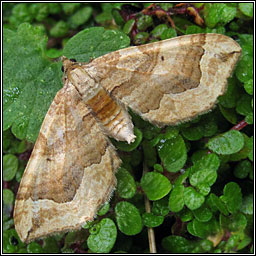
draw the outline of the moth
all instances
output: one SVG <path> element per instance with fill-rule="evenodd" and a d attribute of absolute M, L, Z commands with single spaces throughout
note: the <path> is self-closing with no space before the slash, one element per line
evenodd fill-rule
<path fill-rule="evenodd" d="M 115 174 L 121 163 L 114 147 L 110 142 L 109 137 L 130 143 L 134 141 L 133 124 L 127 110 L 129 108 L 146 120 L 160 127 L 172 125 L 188 120 L 213 108 L 219 96 L 225 93 L 228 78 L 231 74 L 241 53 L 241 48 L 234 40 L 226 36 L 218 34 L 195 34 L 183 36 L 149 44 L 119 50 L 95 59 L 88 63 L 73 62 L 65 57 L 62 58 L 64 70 L 63 82 L 64 86 L 56 95 L 45 117 L 37 140 L 20 184 L 16 200 L 14 212 L 14 222 L 18 235 L 23 242 L 28 242 L 58 232 L 78 229 L 87 222 L 93 220 L 100 206 L 109 199 L 112 192 L 116 185 Z"/>

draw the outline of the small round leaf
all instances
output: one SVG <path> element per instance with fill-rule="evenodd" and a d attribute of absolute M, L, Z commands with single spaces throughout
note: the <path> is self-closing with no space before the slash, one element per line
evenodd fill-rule
<path fill-rule="evenodd" d="M 209 149 L 218 154 L 228 155 L 231 154 L 235 153 L 242 149 L 244 145 L 244 138 L 242 134 L 239 131 L 235 130 L 230 130 L 230 131 L 210 139 L 207 145 Z"/>
<path fill-rule="evenodd" d="M 198 208 L 203 204 L 205 199 L 204 196 L 203 196 L 196 191 L 195 190 L 195 189 L 191 187 L 186 187 L 184 191 L 184 200 L 185 204 L 189 209 L 194 210 Z"/>
<path fill-rule="evenodd" d="M 142 220 L 138 209 L 132 204 L 128 202 L 123 201 L 118 203 L 115 208 L 116 218 L 118 227 L 121 232 L 127 235 L 135 235 L 139 233 L 142 229 Z"/>
<path fill-rule="evenodd" d="M 164 217 L 163 216 L 159 216 L 155 215 L 152 213 L 144 213 L 142 216 L 143 221 L 144 225 L 151 228 L 156 227 L 162 224 L 164 220 Z"/>
<path fill-rule="evenodd" d="M 141 186 L 143 190 L 149 199 L 150 200 L 158 200 L 162 198 L 169 193 L 172 187 L 172 186 L 169 180 L 163 175 L 157 172 L 149 172 L 144 175 L 143 176 L 141 180 Z"/>
<path fill-rule="evenodd" d="M 104 218 L 97 224 L 95 225 L 99 226 L 98 232 L 95 234 L 90 234 L 87 241 L 88 246 L 90 250 L 96 253 L 109 253 L 112 248 L 113 247 L 116 240 L 117 234 L 117 230 L 115 224 L 112 220 L 108 218 Z"/>
<path fill-rule="evenodd" d="M 174 212 L 178 212 L 183 209 L 184 205 L 184 186 L 182 185 L 178 185 L 177 187 L 176 185 L 170 194 L 169 201 L 169 209 Z"/>
<path fill-rule="evenodd" d="M 18 159 L 15 155 L 9 154 L 5 154 L 3 158 L 3 180 L 6 181 L 11 181 L 15 176 L 18 169 Z"/>
<path fill-rule="evenodd" d="M 117 188 L 118 194 L 123 198 L 131 198 L 135 195 L 136 191 L 136 186 L 135 181 L 131 174 L 124 168 L 119 168 L 118 172 L 116 173 L 117 181 L 118 179 Z"/>
<path fill-rule="evenodd" d="M 238 211 L 240 209 L 242 202 L 242 196 L 241 189 L 237 183 L 233 182 L 229 182 L 224 188 L 224 194 L 221 198 L 222 201 L 225 202 L 226 205 L 230 213 L 234 213 Z"/>
<path fill-rule="evenodd" d="M 187 152 L 185 144 L 183 139 L 179 134 L 178 136 L 172 139 L 166 140 L 161 140 L 159 144 L 158 145 L 158 150 L 159 156 L 165 167 L 169 172 L 176 172 L 180 170 L 184 165 L 187 159 Z"/>

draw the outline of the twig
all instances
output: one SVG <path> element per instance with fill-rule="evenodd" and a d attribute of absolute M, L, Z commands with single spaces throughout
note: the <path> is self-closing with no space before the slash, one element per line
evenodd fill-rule
<path fill-rule="evenodd" d="M 157 253 L 155 239 L 154 229 L 152 228 L 147 228 L 148 232 L 149 245 L 150 253 Z M 150 213 L 151 212 L 151 208 L 149 200 L 145 194 L 144 200 L 145 198 L 145 208 L 147 213 Z M 148 172 L 147 164 L 143 163 L 143 175 L 147 172 Z"/>

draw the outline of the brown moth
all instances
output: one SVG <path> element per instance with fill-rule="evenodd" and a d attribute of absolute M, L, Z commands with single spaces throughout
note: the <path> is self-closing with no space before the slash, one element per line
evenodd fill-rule
<path fill-rule="evenodd" d="M 225 92 L 227 81 L 241 53 L 241 48 L 234 40 L 226 36 L 218 34 L 196 34 L 183 36 L 145 45 L 124 49 L 107 54 L 88 63 L 82 63 L 72 62 L 63 56 L 64 76 L 64 86 L 56 95 L 46 115 L 33 151 L 21 181 L 15 204 L 14 215 L 15 226 L 20 239 L 26 242 L 58 232 L 78 229 L 88 221 L 93 220 L 100 206 L 109 199 L 112 192 L 116 185 L 115 173 L 121 162 L 107 136 L 113 137 L 117 140 L 131 142 L 135 139 L 132 121 L 127 111 L 128 107 L 144 119 L 160 127 L 167 125 L 174 125 L 208 111 L 214 106 L 218 97 Z"/>

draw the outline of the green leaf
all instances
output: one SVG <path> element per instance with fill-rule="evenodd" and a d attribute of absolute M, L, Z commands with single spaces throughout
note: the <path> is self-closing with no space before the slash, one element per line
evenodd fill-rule
<path fill-rule="evenodd" d="M 184 206 L 184 189 L 185 189 L 183 185 L 177 185 L 179 186 L 175 186 L 173 190 L 171 191 L 169 199 L 169 209 L 174 212 L 178 212 L 182 210 Z"/>
<path fill-rule="evenodd" d="M 178 136 L 172 139 L 166 140 L 161 140 L 158 145 L 158 152 L 159 156 L 165 167 L 169 172 L 176 172 L 180 170 L 184 165 L 187 159 L 187 153 L 185 144 L 183 139 L 179 134 Z"/>
<path fill-rule="evenodd" d="M 119 168 L 118 172 L 116 173 L 116 177 L 118 181 L 117 186 L 117 191 L 121 198 L 131 198 L 135 195 L 136 191 L 136 186 L 135 181 L 131 174 L 124 168 Z"/>
<path fill-rule="evenodd" d="M 225 25 L 235 18 L 236 14 L 236 8 L 234 7 L 230 7 L 226 4 L 222 3 L 216 3 L 212 4 L 208 3 L 204 5 L 205 22 L 206 26 L 210 28 L 212 28 L 216 26 L 217 24 L 220 25 L 224 26 Z"/>
<path fill-rule="evenodd" d="M 138 209 L 132 204 L 128 202 L 122 201 L 124 202 L 119 202 L 115 207 L 116 218 L 118 227 L 120 231 L 126 235 L 135 235 L 141 232 L 143 224 L 142 225 L 142 220 Z"/>
<path fill-rule="evenodd" d="M 129 144 L 126 142 L 120 141 L 116 141 L 113 139 L 111 139 L 112 143 L 120 150 L 123 151 L 128 152 L 132 151 L 137 148 L 142 140 L 142 132 L 136 127 L 134 127 L 134 133 L 136 137 L 135 141 Z"/>
<path fill-rule="evenodd" d="M 162 224 L 164 220 L 164 217 L 163 216 L 159 216 L 155 215 L 152 213 L 143 213 L 142 218 L 144 225 L 151 228 L 156 227 Z"/>
<path fill-rule="evenodd" d="M 32 242 L 28 244 L 27 249 L 28 253 L 34 253 L 32 254 L 40 253 L 44 253 L 44 251 L 42 247 L 37 243 L 36 242 Z"/>
<path fill-rule="evenodd" d="M 149 37 L 149 33 L 145 32 L 140 32 L 136 34 L 134 38 L 134 42 L 136 45 L 145 44 L 147 41 Z"/>
<path fill-rule="evenodd" d="M 205 204 L 203 205 L 199 208 L 193 211 L 192 211 L 196 219 L 201 222 L 208 222 L 212 217 L 212 213 L 206 205 Z"/>
<path fill-rule="evenodd" d="M 194 188 L 190 187 L 186 187 L 184 191 L 184 200 L 185 204 L 190 210 L 194 210 L 198 208 L 203 204 L 205 200 L 204 196 L 203 196 L 197 192 L 196 192 Z"/>
<path fill-rule="evenodd" d="M 193 235 L 202 238 L 206 238 L 210 235 L 212 235 L 218 233 L 219 229 L 219 225 L 215 218 L 211 218 L 211 220 L 207 222 L 201 222 L 196 219 L 193 219 L 193 221 L 189 223 L 188 227 L 187 227 L 189 232 Z"/>
<path fill-rule="evenodd" d="M 200 194 L 204 196 L 208 195 L 211 190 L 210 186 L 206 183 L 207 184 L 199 184 L 196 186 Z"/>
<path fill-rule="evenodd" d="M 154 166 L 153 166 L 155 171 L 162 173 L 163 173 L 164 170 L 163 169 L 162 165 L 158 164 L 154 164 Z"/>
<path fill-rule="evenodd" d="M 131 20 L 128 20 L 125 24 L 123 28 L 123 32 L 126 34 L 129 34 L 132 30 L 133 27 L 135 23 L 135 20 L 133 19 L 129 19 Z"/>
<path fill-rule="evenodd" d="M 106 214 L 109 210 L 110 206 L 109 202 L 104 202 L 106 203 L 102 205 L 97 214 L 98 216 L 102 216 Z"/>
<path fill-rule="evenodd" d="M 191 185 L 196 186 L 203 185 L 212 186 L 215 182 L 217 178 L 217 171 L 219 167 L 220 163 L 218 156 L 215 154 L 210 154 L 203 156 L 200 160 L 196 161 L 193 166 L 189 168 L 189 177 Z"/>
<path fill-rule="evenodd" d="M 73 244 L 82 240 L 86 236 L 87 232 L 83 229 L 82 229 L 78 231 L 72 231 L 68 232 L 66 236 L 65 235 L 65 240 L 64 245 L 61 250 L 62 250 L 62 251 L 67 249 Z"/>
<path fill-rule="evenodd" d="M 3 200 L 5 204 L 7 204 L 12 205 L 14 200 L 14 193 L 9 189 L 5 188 L 4 190 L 3 188 Z"/>
<path fill-rule="evenodd" d="M 239 3 L 238 5 L 241 12 L 245 15 L 249 17 L 253 17 L 253 3 Z"/>
<path fill-rule="evenodd" d="M 50 33 L 51 36 L 54 37 L 58 38 L 59 37 L 65 36 L 68 32 L 69 28 L 67 23 L 64 21 L 62 20 L 58 22 L 51 28 Z"/>
<path fill-rule="evenodd" d="M 247 116 L 245 115 L 251 114 L 253 110 L 252 109 L 251 102 L 252 98 L 251 96 L 247 94 L 243 94 L 240 98 L 237 103 L 236 110 L 239 114 Z"/>
<path fill-rule="evenodd" d="M 233 182 L 229 182 L 224 188 L 224 193 L 222 197 L 221 195 L 221 200 L 226 204 L 227 208 L 230 213 L 234 213 L 238 211 L 240 209 L 242 202 L 242 196 L 241 189 L 237 183 Z"/>
<path fill-rule="evenodd" d="M 235 231 L 240 231 L 245 229 L 247 225 L 247 220 L 243 213 L 238 212 L 235 214 L 231 215 L 229 221 L 230 221 L 229 226 L 230 231 L 237 232 Z"/>
<path fill-rule="evenodd" d="M 240 98 L 241 90 L 237 84 L 237 79 L 234 77 L 228 79 L 228 85 L 226 93 L 218 98 L 219 102 L 223 107 L 228 108 L 232 108 L 236 107 L 237 100 Z"/>
<path fill-rule="evenodd" d="M 223 215 L 227 216 L 229 214 L 227 209 L 225 205 L 215 194 L 211 193 L 209 197 L 209 200 L 207 201 L 208 205 L 212 208 L 217 208 Z"/>
<path fill-rule="evenodd" d="M 81 3 L 61 3 L 62 8 L 64 12 L 64 13 L 69 15 L 73 13 L 74 13 L 74 11 L 80 7 Z"/>
<path fill-rule="evenodd" d="M 6 181 L 11 181 L 15 176 L 18 169 L 18 163 L 19 165 L 18 159 L 15 155 L 9 154 L 5 155 L 4 154 L 3 161 L 3 180 Z"/>
<path fill-rule="evenodd" d="M 193 141 L 198 140 L 202 138 L 204 134 L 203 131 L 204 133 L 203 127 L 199 124 L 194 124 L 187 128 L 183 129 L 182 130 L 182 135 L 187 139 Z"/>
<path fill-rule="evenodd" d="M 25 23 L 19 26 L 17 33 L 6 29 L 4 31 L 4 56 L 3 60 L 4 64 L 3 77 L 3 97 L 4 101 L 3 108 L 3 123 L 4 121 L 3 129 L 5 130 L 12 126 L 12 131 L 15 136 L 20 139 L 26 139 L 34 142 L 38 134 L 42 121 L 57 90 L 61 88 L 62 83 L 61 76 L 60 63 L 51 63 L 44 55 L 47 39 L 41 30 Z"/>
<path fill-rule="evenodd" d="M 252 215 L 253 215 L 253 205 L 254 207 L 253 199 L 253 195 L 251 194 L 248 195 L 243 198 L 241 209 L 241 212 L 245 214 Z"/>
<path fill-rule="evenodd" d="M 102 11 L 103 12 L 99 14 L 95 17 L 95 21 L 100 24 L 106 24 L 106 22 L 110 22 L 112 19 L 112 13 L 113 7 L 113 3 L 102 3 L 101 5 Z"/>
<path fill-rule="evenodd" d="M 235 153 L 242 149 L 242 148 L 244 145 L 244 138 L 242 134 L 239 131 L 235 130 L 231 130 L 227 132 L 217 136 L 209 140 L 209 142 L 207 144 L 208 148 L 214 152 L 218 154 L 227 155 Z"/>
<path fill-rule="evenodd" d="M 80 9 L 69 18 L 68 22 L 71 28 L 74 29 L 75 29 L 81 25 L 86 23 L 88 21 L 92 14 L 93 8 L 89 6 L 87 6 L 85 7 Z"/>
<path fill-rule="evenodd" d="M 55 237 L 48 237 L 44 239 L 43 250 L 44 248 L 45 253 L 60 253 L 60 251 L 57 241 L 53 238 Z"/>
<path fill-rule="evenodd" d="M 186 29 L 185 35 L 186 34 L 193 34 L 204 33 L 204 29 L 196 25 L 190 25 L 192 26 L 188 26 Z"/>
<path fill-rule="evenodd" d="M 87 241 L 88 246 L 91 251 L 97 253 L 109 253 L 113 247 L 115 243 L 117 235 L 117 230 L 115 224 L 112 220 L 108 218 L 105 218 L 95 225 L 98 226 L 98 232 L 95 234 L 90 234 Z"/>
<path fill-rule="evenodd" d="M 254 146 L 253 148 L 254 143 L 253 145 L 254 139 L 253 141 L 253 137 L 252 135 L 249 139 L 248 144 L 247 143 L 249 150 L 248 156 L 249 160 L 253 161 L 253 157 L 254 159 L 253 154 L 253 150 Z"/>
<path fill-rule="evenodd" d="M 168 236 L 163 238 L 162 243 L 163 248 L 172 253 L 190 253 L 192 248 L 193 248 L 193 244 L 188 240 L 180 236 L 176 236 L 172 235 L 173 236 Z"/>
<path fill-rule="evenodd" d="M 234 176 L 240 179 L 243 179 L 247 177 L 249 173 L 253 171 L 253 168 L 251 162 L 248 160 L 242 160 L 244 161 L 240 161 L 235 167 L 234 172 Z"/>
<path fill-rule="evenodd" d="M 234 108 L 226 108 L 221 105 L 219 105 L 219 108 L 223 116 L 231 123 L 235 125 L 237 122 L 237 114 Z"/>
<path fill-rule="evenodd" d="M 166 177 L 159 173 L 155 172 L 149 172 L 144 175 L 143 176 L 141 180 L 141 186 L 143 190 L 149 199 L 150 200 L 158 200 L 162 198 L 169 193 L 172 187 L 171 183 L 170 182 Z"/>
<path fill-rule="evenodd" d="M 239 80 L 244 83 L 252 79 L 253 79 L 253 57 L 249 55 L 243 55 L 239 62 L 238 63 L 236 70 L 236 75 Z"/>
<path fill-rule="evenodd" d="M 147 15 L 142 15 L 142 16 L 138 18 L 137 23 L 137 27 L 139 30 L 140 31 L 144 31 L 149 27 L 153 25 L 153 20 L 151 16 Z"/>
<path fill-rule="evenodd" d="M 183 208 L 180 212 L 177 213 L 177 217 L 178 215 L 179 217 L 180 218 L 182 222 L 187 222 L 193 219 L 194 217 L 192 211 L 187 208 Z"/>
<path fill-rule="evenodd" d="M 151 31 L 151 35 L 156 38 L 160 38 L 163 32 L 168 29 L 168 26 L 165 24 L 161 24 L 157 26 Z"/>
<path fill-rule="evenodd" d="M 252 162 L 254 160 L 249 158 L 251 157 L 248 156 L 252 156 L 253 148 L 253 137 L 249 138 L 246 134 L 242 133 L 242 134 L 244 138 L 244 145 L 242 149 L 238 152 L 230 155 L 230 161 L 239 161 L 248 157 Z"/>
<path fill-rule="evenodd" d="M 253 124 L 254 120 L 254 114 L 255 113 L 251 112 L 247 115 L 246 114 L 245 121 L 246 122 L 249 124 Z"/>
<path fill-rule="evenodd" d="M 241 242 L 238 244 L 237 249 L 238 251 L 243 249 L 249 245 L 251 243 L 252 239 L 252 238 L 246 235 L 245 235 Z"/>
<path fill-rule="evenodd" d="M 169 213 L 168 201 L 168 197 L 167 196 L 159 200 L 155 201 L 153 201 L 152 213 L 156 215 L 160 215 L 165 216 Z"/>
<path fill-rule="evenodd" d="M 165 30 L 164 30 L 160 37 L 161 40 L 164 40 L 178 36 L 177 35 L 177 33 L 175 29 L 173 28 L 169 28 Z"/>
<path fill-rule="evenodd" d="M 117 30 L 106 30 L 102 27 L 93 27 L 91 28 L 85 29 L 78 33 L 69 40 L 66 44 L 63 50 L 63 54 L 68 58 L 73 58 L 80 62 L 87 62 L 93 59 L 113 51 L 123 48 L 128 47 L 130 43 L 130 39 L 123 33 Z"/>
<path fill-rule="evenodd" d="M 253 95 L 253 79 L 251 79 L 247 81 L 244 83 L 244 88 L 249 95 Z"/>

